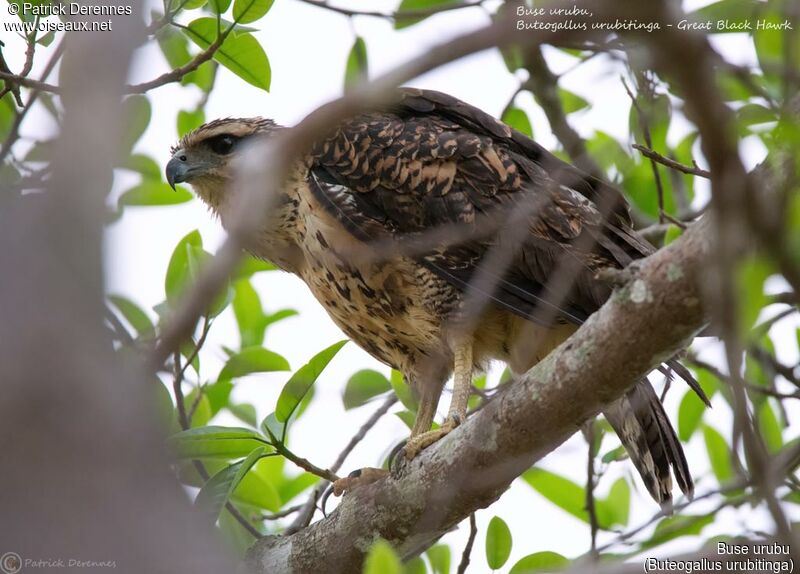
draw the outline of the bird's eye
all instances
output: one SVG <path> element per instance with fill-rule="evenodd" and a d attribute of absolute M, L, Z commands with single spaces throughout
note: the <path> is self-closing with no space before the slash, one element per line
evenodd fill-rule
<path fill-rule="evenodd" d="M 209 144 L 212 151 L 217 154 L 222 155 L 227 155 L 232 151 L 238 138 L 230 135 L 222 135 L 211 139 Z"/>

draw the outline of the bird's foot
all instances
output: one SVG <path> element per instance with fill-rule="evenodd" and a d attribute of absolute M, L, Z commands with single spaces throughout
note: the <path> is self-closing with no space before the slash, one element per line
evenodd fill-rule
<path fill-rule="evenodd" d="M 451 414 L 447 418 L 439 428 L 425 432 L 409 439 L 404 449 L 405 457 L 406 460 L 412 460 L 425 448 L 436 442 L 448 434 L 462 423 L 462 416 Z"/>
<path fill-rule="evenodd" d="M 347 476 L 338 480 L 333 483 L 333 495 L 339 496 L 351 490 L 362 487 L 377 481 L 385 477 L 390 473 L 384 469 L 366 467 L 368 468 L 359 469 L 352 472 Z"/>

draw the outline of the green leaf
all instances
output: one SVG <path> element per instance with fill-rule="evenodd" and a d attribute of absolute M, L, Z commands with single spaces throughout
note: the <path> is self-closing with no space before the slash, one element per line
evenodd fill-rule
<path fill-rule="evenodd" d="M 705 424 L 703 430 L 706 447 L 712 469 L 719 482 L 722 483 L 729 481 L 734 477 L 734 473 L 731 458 L 731 453 L 723 436 L 713 428 Z"/>
<path fill-rule="evenodd" d="M 189 278 L 189 274 L 188 247 L 192 246 L 202 248 L 202 239 L 198 231 L 194 230 L 182 238 L 176 246 L 169 262 L 165 279 L 165 291 L 167 296 L 167 300 L 172 304 L 176 303 Z"/>
<path fill-rule="evenodd" d="M 305 471 L 304 473 L 284 482 L 279 489 L 279 493 L 283 502 L 286 503 L 312 486 L 318 483 L 320 479 L 319 477 Z"/>
<path fill-rule="evenodd" d="M 780 2 L 757 3 L 766 10 L 759 11 L 759 19 L 763 24 L 761 29 L 753 30 L 752 35 L 758 61 L 763 72 L 766 80 L 776 87 L 780 87 L 783 81 L 781 69 L 786 65 L 800 61 L 800 47 L 795 40 L 790 46 L 790 33 L 779 28 L 787 22 L 796 29 L 797 23 L 786 18 L 789 14 Z M 789 53 L 791 47 L 794 53 Z"/>
<path fill-rule="evenodd" d="M 596 131 L 594 135 L 587 141 L 587 148 L 590 154 L 605 171 L 615 166 L 619 172 L 624 173 L 634 164 L 633 160 L 628 154 L 617 139 L 607 133 L 600 131 Z"/>
<path fill-rule="evenodd" d="M 371 547 L 365 558 L 363 574 L 401 574 L 402 570 L 402 565 L 400 559 L 395 552 L 391 545 L 383 539 L 378 539 Z"/>
<path fill-rule="evenodd" d="M 533 138 L 533 129 L 527 114 L 525 111 L 519 108 L 512 106 L 506 109 L 502 117 L 502 121 L 511 127 L 521 132 L 529 137 Z"/>
<path fill-rule="evenodd" d="M 416 417 L 415 414 L 407 410 L 394 413 L 409 429 L 409 430 L 413 429 Z"/>
<path fill-rule="evenodd" d="M 393 369 L 390 377 L 390 381 L 392 388 L 400 401 L 407 409 L 413 413 L 417 413 L 418 404 L 411 391 L 411 389 L 404 381 L 403 375 L 400 372 Z"/>
<path fill-rule="evenodd" d="M 226 549 L 231 549 L 234 555 L 243 561 L 247 551 L 253 544 L 253 535 L 245 529 L 229 512 L 224 512 L 220 514 L 218 525 L 220 536 Z"/>
<path fill-rule="evenodd" d="M 16 116 L 16 105 L 12 102 L 13 95 L 9 92 L 2 98 L 0 98 L 0 139 L 5 139 L 8 134 Z"/>
<path fill-rule="evenodd" d="M 501 568 L 507 561 L 511 551 L 512 545 L 512 538 L 511 533 L 506 523 L 500 517 L 496 516 L 491 519 L 487 530 L 485 547 L 487 562 L 490 568 L 494 570 Z"/>
<path fill-rule="evenodd" d="M 589 517 L 586 508 L 586 496 L 584 488 L 564 477 L 540 468 L 531 468 L 523 474 L 522 478 L 543 496 L 556 505 L 575 517 L 585 522 L 589 523 Z M 606 502 L 595 498 L 595 508 L 599 526 L 603 528 L 609 528 L 614 522 L 614 511 L 610 510 Z"/>
<path fill-rule="evenodd" d="M 769 400 L 764 400 L 760 405 L 756 407 L 756 415 L 757 425 L 769 452 L 773 454 L 779 451 L 783 445 L 783 439 L 780 425 Z"/>
<path fill-rule="evenodd" d="M 796 504 L 800 504 L 800 491 L 791 491 L 782 497 L 782 500 Z"/>
<path fill-rule="evenodd" d="M 233 388 L 233 385 L 230 380 L 219 380 L 211 384 L 205 386 L 205 393 L 208 398 L 212 413 L 215 414 L 222 409 L 227 407 L 229 403 L 230 394 Z"/>
<path fill-rule="evenodd" d="M 281 508 L 282 504 L 281 497 L 275 485 L 259 471 L 261 467 L 270 461 L 282 458 L 275 456 L 269 457 L 261 458 L 252 469 L 252 471 L 247 473 L 233 492 L 231 497 L 234 502 L 245 504 L 273 512 L 277 512 Z"/>
<path fill-rule="evenodd" d="M 205 112 L 201 109 L 197 109 L 193 111 L 188 111 L 182 110 L 178 112 L 177 119 L 177 130 L 179 134 L 186 134 L 199 127 L 205 123 Z"/>
<path fill-rule="evenodd" d="M 234 283 L 234 297 L 232 303 L 234 314 L 238 325 L 242 347 L 260 346 L 263 342 L 266 327 L 264 315 L 259 296 L 248 279 L 240 279 Z"/>
<path fill-rule="evenodd" d="M 191 233 L 178 243 L 172 256 L 167 271 L 167 299 L 173 307 L 188 285 L 196 281 L 202 268 L 213 256 L 202 249 L 202 239 L 197 246 L 197 240 L 191 237 Z M 216 296 L 205 313 L 210 318 L 215 317 L 221 313 L 233 299 L 233 292 L 228 281 L 226 288 Z"/>
<path fill-rule="evenodd" d="M 201 90 L 206 93 L 210 92 L 214 85 L 216 77 L 216 71 L 219 64 L 212 60 L 202 64 L 195 70 L 184 76 L 180 83 L 184 85 L 194 84 Z"/>
<path fill-rule="evenodd" d="M 394 29 L 399 30 L 417 23 L 429 16 L 403 16 L 402 12 L 412 12 L 426 10 L 453 4 L 460 2 L 462 0 L 403 0 L 397 10 Z"/>
<path fill-rule="evenodd" d="M 604 454 L 602 458 L 602 462 L 607 464 L 616 461 L 624 460 L 628 458 L 628 454 L 624 447 L 625 446 L 620 445 L 612 449 Z"/>
<path fill-rule="evenodd" d="M 160 48 L 171 69 L 177 68 L 182 66 L 189 62 L 192 58 L 188 48 L 188 43 L 186 37 L 176 32 L 171 28 L 164 28 L 156 37 Z"/>
<path fill-rule="evenodd" d="M 267 262 L 256 258 L 249 254 L 245 254 L 242 258 L 238 268 L 234 275 L 235 279 L 249 278 L 256 273 L 264 271 L 272 271 L 278 269 L 277 267 Z"/>
<path fill-rule="evenodd" d="M 587 100 L 580 96 L 563 88 L 559 88 L 559 97 L 565 113 L 568 114 L 573 113 L 590 106 L 589 102 Z"/>
<path fill-rule="evenodd" d="M 387 391 L 391 390 L 391 384 L 384 375 L 377 371 L 369 369 L 365 369 L 357 372 L 351 376 L 347 383 L 344 391 L 343 400 L 345 411 L 362 405 L 372 398 Z"/>
<path fill-rule="evenodd" d="M 216 14 L 221 14 L 225 13 L 231 4 L 231 0 L 208 0 L 209 6 L 212 12 Z"/>
<path fill-rule="evenodd" d="M 749 126 L 775 122 L 777 118 L 774 112 L 768 108 L 760 104 L 752 103 L 748 103 L 740 107 L 736 112 L 739 126 Z"/>
<path fill-rule="evenodd" d="M 704 413 L 707 408 L 695 392 L 690 389 L 685 394 L 680 403 L 678 418 L 678 433 L 679 437 L 682 442 L 688 442 L 700 424 Z M 717 382 L 711 374 L 704 370 L 696 370 L 695 373 L 699 384 L 709 398 L 713 398 L 719 387 Z"/>
<path fill-rule="evenodd" d="M 167 300 L 170 304 L 174 305 L 178 300 L 190 278 L 189 257 L 190 247 L 203 248 L 203 241 L 198 230 L 194 230 L 182 238 L 175 247 L 170 258 L 164 283 L 164 290 L 167 295 Z"/>
<path fill-rule="evenodd" d="M 168 443 L 176 452 L 177 458 L 199 459 L 203 458 L 232 459 L 244 457 L 260 446 L 267 444 L 263 437 L 251 429 L 236 427 L 204 426 L 183 431 L 169 437 Z"/>
<path fill-rule="evenodd" d="M 296 372 L 284 386 L 277 401 L 276 412 L 276 417 L 279 422 L 287 422 L 293 413 L 326 366 L 347 342 L 347 339 L 334 344 L 315 355 L 310 361 Z"/>
<path fill-rule="evenodd" d="M 261 347 L 248 347 L 229 358 L 219 375 L 218 380 L 227 380 L 236 378 L 255 373 L 265 372 L 286 371 L 290 370 L 289 363 L 285 358 L 278 354 Z"/>
<path fill-rule="evenodd" d="M 108 299 L 117 309 L 136 332 L 138 337 L 150 336 L 154 331 L 154 326 L 148 315 L 137 305 L 131 300 L 119 295 L 109 295 Z"/>
<path fill-rule="evenodd" d="M 243 422 L 254 427 L 257 426 L 257 419 L 256 410 L 254 406 L 250 404 L 242 403 L 244 404 L 232 404 L 228 405 L 228 410 L 235 416 Z"/>
<path fill-rule="evenodd" d="M 449 574 L 451 562 L 451 552 L 449 546 L 442 544 L 437 544 L 429 548 L 426 553 L 434 574 Z"/>
<path fill-rule="evenodd" d="M 683 234 L 683 230 L 675 224 L 669 224 L 666 232 L 664 238 L 664 245 L 668 245 Z"/>
<path fill-rule="evenodd" d="M 617 524 L 623 526 L 628 525 L 630 506 L 630 488 L 627 482 L 624 478 L 620 478 L 614 482 L 605 501 L 607 507 L 613 514 L 611 524 Z"/>
<path fill-rule="evenodd" d="M 358 36 L 355 40 L 347 59 L 345 72 L 344 85 L 345 91 L 362 81 L 368 79 L 368 61 L 366 45 L 362 37 Z"/>
<path fill-rule="evenodd" d="M 199 401 L 197 398 L 199 390 L 194 388 L 186 397 L 184 402 L 188 413 L 192 405 L 197 401 L 197 406 L 194 411 L 189 422 L 191 427 L 202 427 L 206 425 L 213 415 L 208 399 L 204 394 L 200 396 Z"/>
<path fill-rule="evenodd" d="M 282 309 L 272 313 L 264 316 L 264 320 L 263 322 L 265 328 L 275 323 L 291 317 L 296 316 L 300 313 L 293 309 Z"/>
<path fill-rule="evenodd" d="M 207 482 L 200 491 L 195 501 L 195 505 L 201 508 L 213 517 L 215 523 L 220 512 L 232 493 L 250 469 L 266 452 L 265 447 L 259 447 L 250 452 L 244 460 L 229 466 L 211 476 Z"/>
<path fill-rule="evenodd" d="M 215 60 L 249 83 L 266 91 L 270 89 L 271 71 L 269 61 L 263 49 L 255 38 L 248 32 L 230 33 L 214 56 Z M 217 18 L 205 17 L 192 21 L 184 31 L 190 39 L 205 50 L 217 39 Z"/>
<path fill-rule="evenodd" d="M 234 20 L 238 23 L 242 24 L 249 23 L 259 20 L 269 11 L 275 0 L 234 0 L 233 13 Z"/>
<path fill-rule="evenodd" d="M 278 420 L 274 412 L 265 417 L 260 426 L 263 433 L 268 436 L 273 443 L 281 443 L 285 427 L 285 423 Z"/>
<path fill-rule="evenodd" d="M 146 180 L 121 194 L 119 201 L 119 205 L 124 206 L 155 206 L 174 205 L 184 203 L 190 201 L 193 197 L 192 193 L 182 187 L 178 187 L 173 191 L 168 184 L 160 181 L 152 180 Z"/>
<path fill-rule="evenodd" d="M 161 180 L 161 171 L 159 166 L 151 157 L 141 154 L 132 154 L 125 157 L 121 167 L 141 174 L 144 179 L 148 179 Z"/>
<path fill-rule="evenodd" d="M 694 515 L 680 514 L 682 515 L 669 516 L 661 520 L 655 529 L 651 538 L 641 544 L 640 549 L 643 550 L 654 547 L 674 539 L 686 536 L 690 536 L 699 535 L 706 526 L 714 521 L 716 514 Z"/>
<path fill-rule="evenodd" d="M 406 562 L 403 567 L 403 574 L 427 574 L 427 568 L 425 563 L 421 557 L 417 556 Z"/>
<path fill-rule="evenodd" d="M 122 116 L 124 119 L 123 144 L 125 149 L 131 149 L 139 139 L 147 128 L 150 122 L 151 116 L 151 106 L 146 96 L 134 95 L 125 99 L 122 104 Z"/>
<path fill-rule="evenodd" d="M 515 563 L 508 574 L 532 574 L 540 572 L 548 572 L 559 569 L 570 564 L 569 560 L 560 554 L 549 551 L 542 551 L 525 556 Z"/>
<path fill-rule="evenodd" d="M 740 295 L 738 299 L 739 305 L 740 326 L 746 332 L 754 325 L 762 309 L 768 303 L 768 297 L 764 292 L 764 283 L 771 273 L 772 269 L 768 261 L 764 257 L 750 256 L 742 261 L 737 268 L 736 275 Z"/>
<path fill-rule="evenodd" d="M 658 199 L 653 182 L 653 172 L 648 160 L 647 162 L 643 161 L 622 170 L 622 187 L 626 194 L 638 209 L 647 215 L 655 219 L 658 215 Z M 665 193 L 665 208 L 668 212 L 674 201 L 671 193 Z"/>

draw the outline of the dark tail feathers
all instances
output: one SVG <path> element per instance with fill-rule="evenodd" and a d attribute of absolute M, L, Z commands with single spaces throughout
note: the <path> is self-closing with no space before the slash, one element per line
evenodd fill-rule
<path fill-rule="evenodd" d="M 673 473 L 680 489 L 689 497 L 693 497 L 693 483 L 682 447 L 658 397 L 649 382 L 645 380 L 639 383 L 605 410 L 604 415 L 619 437 L 652 497 L 667 511 L 671 510 L 672 500 L 672 481 L 671 477 Z"/>

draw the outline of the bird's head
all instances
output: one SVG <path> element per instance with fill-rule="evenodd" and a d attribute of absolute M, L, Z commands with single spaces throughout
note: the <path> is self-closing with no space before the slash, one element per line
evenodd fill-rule
<path fill-rule="evenodd" d="M 279 128 L 272 120 L 256 117 L 254 118 L 229 118 L 212 121 L 184 135 L 177 145 L 171 147 L 171 158 L 166 167 L 167 182 L 174 188 L 176 184 L 186 182 L 191 184 L 198 196 L 214 210 L 218 210 L 228 184 L 233 180 L 235 173 L 235 163 L 245 145 L 258 138 L 268 136 Z"/>

